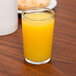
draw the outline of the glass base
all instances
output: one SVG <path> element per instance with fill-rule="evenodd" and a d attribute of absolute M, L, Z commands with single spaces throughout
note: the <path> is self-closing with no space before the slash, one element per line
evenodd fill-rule
<path fill-rule="evenodd" d="M 42 62 L 35 62 L 31 61 L 26 58 L 25 59 L 28 63 L 38 65 L 48 63 L 51 59 L 50 57 L 49 59 Z"/>

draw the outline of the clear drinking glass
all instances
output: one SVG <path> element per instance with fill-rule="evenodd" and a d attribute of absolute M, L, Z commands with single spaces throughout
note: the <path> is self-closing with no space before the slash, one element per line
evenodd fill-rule
<path fill-rule="evenodd" d="M 23 41 L 24 53 L 24 57 L 27 62 L 33 64 L 38 64 L 36 65 L 40 64 L 43 64 L 49 62 L 51 59 L 52 48 L 53 34 L 54 29 L 55 15 L 54 11 L 46 8 L 31 8 L 33 9 L 28 9 L 22 12 L 22 23 L 23 37 Z"/>

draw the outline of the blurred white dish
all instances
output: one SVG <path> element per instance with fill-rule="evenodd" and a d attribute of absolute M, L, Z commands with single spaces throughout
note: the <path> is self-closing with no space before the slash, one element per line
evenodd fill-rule
<path fill-rule="evenodd" d="M 47 8 L 52 9 L 54 9 L 55 8 L 57 4 L 57 0 L 50 0 L 50 3 L 47 7 Z M 23 10 L 18 10 L 18 13 L 21 13 L 22 11 Z"/>

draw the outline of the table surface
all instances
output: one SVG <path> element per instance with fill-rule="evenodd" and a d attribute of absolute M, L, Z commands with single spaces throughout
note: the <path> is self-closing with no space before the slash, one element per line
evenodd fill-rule
<path fill-rule="evenodd" d="M 24 60 L 23 53 L 22 35 L 21 24 L 21 19 L 19 16 L 19 26 L 18 30 L 14 33 L 10 35 L 6 36 L 0 37 L 0 76 L 76 76 L 76 0 L 58 0 L 58 4 L 56 8 L 55 9 L 56 13 L 56 17 L 55 28 L 54 35 L 53 46 L 52 59 L 49 63 L 42 65 L 33 65 L 28 63 Z"/>

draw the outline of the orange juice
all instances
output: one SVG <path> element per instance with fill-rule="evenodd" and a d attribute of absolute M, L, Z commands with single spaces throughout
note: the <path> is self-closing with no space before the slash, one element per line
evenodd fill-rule
<path fill-rule="evenodd" d="M 23 26 L 22 25 L 23 31 L 23 41 L 24 53 L 24 57 L 29 60 L 35 62 L 41 62 L 46 60 L 50 58 L 51 58 L 52 48 L 53 34 L 54 24 L 54 20 L 56 19 L 52 18 L 48 18 L 52 16 L 53 15 L 45 12 L 35 12 L 37 13 L 33 13 L 25 14 L 23 20 L 22 18 L 22 22 Z"/>

